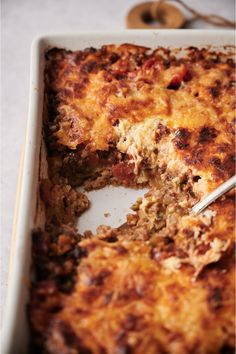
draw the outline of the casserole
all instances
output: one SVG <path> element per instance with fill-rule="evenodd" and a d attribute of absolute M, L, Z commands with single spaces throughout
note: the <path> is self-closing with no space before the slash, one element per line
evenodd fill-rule
<path fill-rule="evenodd" d="M 37 204 L 38 182 L 39 175 L 38 168 L 40 165 L 40 179 L 47 173 L 45 165 L 45 155 L 43 146 L 41 147 L 42 111 L 43 107 L 43 84 L 44 52 L 47 47 L 65 47 L 73 50 L 80 49 L 90 46 L 99 47 L 105 43 L 113 43 L 118 44 L 126 42 L 152 47 L 161 46 L 186 47 L 194 44 L 200 47 L 210 45 L 220 48 L 225 46 L 234 44 L 233 34 L 229 31 L 213 32 L 209 31 L 206 35 L 205 31 L 155 31 L 151 32 L 141 31 L 126 31 L 107 35 L 103 33 L 97 34 L 90 34 L 58 35 L 39 38 L 34 43 L 32 47 L 31 76 L 29 118 L 26 139 L 24 159 L 23 164 L 22 177 L 19 190 L 19 195 L 16 208 L 16 216 L 14 228 L 10 268 L 9 288 L 4 327 L 4 349 L 3 353 L 25 353 L 27 346 L 27 325 L 25 311 L 27 300 L 28 288 L 22 280 L 23 276 L 29 279 L 30 259 L 30 235 L 33 228 L 42 225 L 43 220 L 39 201 Z"/>

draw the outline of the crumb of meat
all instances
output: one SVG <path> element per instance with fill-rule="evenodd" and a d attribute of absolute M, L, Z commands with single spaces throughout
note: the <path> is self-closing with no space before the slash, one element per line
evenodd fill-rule
<path fill-rule="evenodd" d="M 75 221 L 75 218 L 82 214 L 89 206 L 89 201 L 86 195 L 74 189 L 69 185 L 57 185 L 53 184 L 48 180 L 43 180 L 41 183 L 40 190 L 41 198 L 45 204 L 46 214 L 47 223 L 51 223 L 57 225 L 72 223 Z"/>

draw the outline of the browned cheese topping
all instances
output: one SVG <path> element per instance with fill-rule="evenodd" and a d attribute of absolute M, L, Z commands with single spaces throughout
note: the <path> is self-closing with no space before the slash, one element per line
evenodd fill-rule
<path fill-rule="evenodd" d="M 234 123 L 235 119 L 235 79 L 234 62 L 225 54 L 204 49 L 188 48 L 181 57 L 177 51 L 159 48 L 153 51 L 147 48 L 130 44 L 111 45 L 74 52 L 55 48 L 46 52 L 44 128 L 49 174 L 48 179 L 41 182 L 40 195 L 45 207 L 45 230 L 37 229 L 33 234 L 33 260 L 35 279 L 32 285 L 29 312 L 32 335 L 32 353 L 51 354 L 219 354 L 234 352 L 235 307 L 234 236 L 234 191 L 229 192 L 198 216 L 189 213 L 190 207 L 210 191 L 235 173 Z M 109 184 L 136 188 L 149 187 L 148 193 L 135 202 L 125 224 L 117 228 L 101 225 L 94 236 L 90 231 L 82 235 L 75 227 L 77 219 L 89 206 L 89 199 L 75 188 L 83 185 L 85 190 L 101 188 Z"/>

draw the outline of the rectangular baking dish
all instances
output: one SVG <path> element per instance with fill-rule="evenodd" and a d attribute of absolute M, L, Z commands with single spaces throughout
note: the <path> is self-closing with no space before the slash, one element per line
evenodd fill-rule
<path fill-rule="evenodd" d="M 57 34 L 43 36 L 34 40 L 31 49 L 30 90 L 28 121 L 25 143 L 19 178 L 12 238 L 9 272 L 8 292 L 4 317 L 2 339 L 2 354 L 27 354 L 29 331 L 27 320 L 27 305 L 30 282 L 31 244 L 31 235 L 32 229 L 41 225 L 43 221 L 43 211 L 38 196 L 38 180 L 47 173 L 45 153 L 42 138 L 42 118 L 44 85 L 43 81 L 44 55 L 45 50 L 50 47 L 61 47 L 73 50 L 82 49 L 89 47 L 99 47 L 105 44 L 112 44 L 131 43 L 146 46 L 152 48 L 159 46 L 178 48 L 192 46 L 200 47 L 205 46 L 210 46 L 218 50 L 229 51 L 235 43 L 234 32 L 227 30 L 161 30 L 157 31 L 143 30 L 131 30 L 108 33 L 104 32 L 96 33 L 81 33 Z M 109 209 L 109 202 L 112 206 L 112 200 L 108 196 L 106 209 Z M 88 228 L 94 227 L 88 222 Z M 125 198 L 129 201 L 129 193 Z"/>

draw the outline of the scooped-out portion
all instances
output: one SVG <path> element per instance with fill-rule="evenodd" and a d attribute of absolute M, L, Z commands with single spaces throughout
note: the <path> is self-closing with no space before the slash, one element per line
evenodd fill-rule
<path fill-rule="evenodd" d="M 35 276 L 32 286 L 29 307 L 32 352 L 46 354 L 216 354 L 234 352 L 235 307 L 234 236 L 234 191 L 229 192 L 199 215 L 192 215 L 189 211 L 198 200 L 234 174 L 235 167 L 234 134 L 235 74 L 233 60 L 225 54 L 207 49 L 186 48 L 184 56 L 174 49 L 158 48 L 154 50 L 130 44 L 123 44 L 119 46 L 111 45 L 72 52 L 64 49 L 53 48 L 46 53 L 45 84 L 44 135 L 47 150 L 48 178 L 41 181 L 40 196 L 45 208 L 45 228 L 33 231 L 33 264 Z M 136 189 L 147 188 L 148 192 L 130 205 L 125 223 L 115 228 L 101 224 L 94 233 L 89 229 L 81 233 L 79 218 L 91 205 L 84 191 L 99 189 L 109 185 Z"/>

